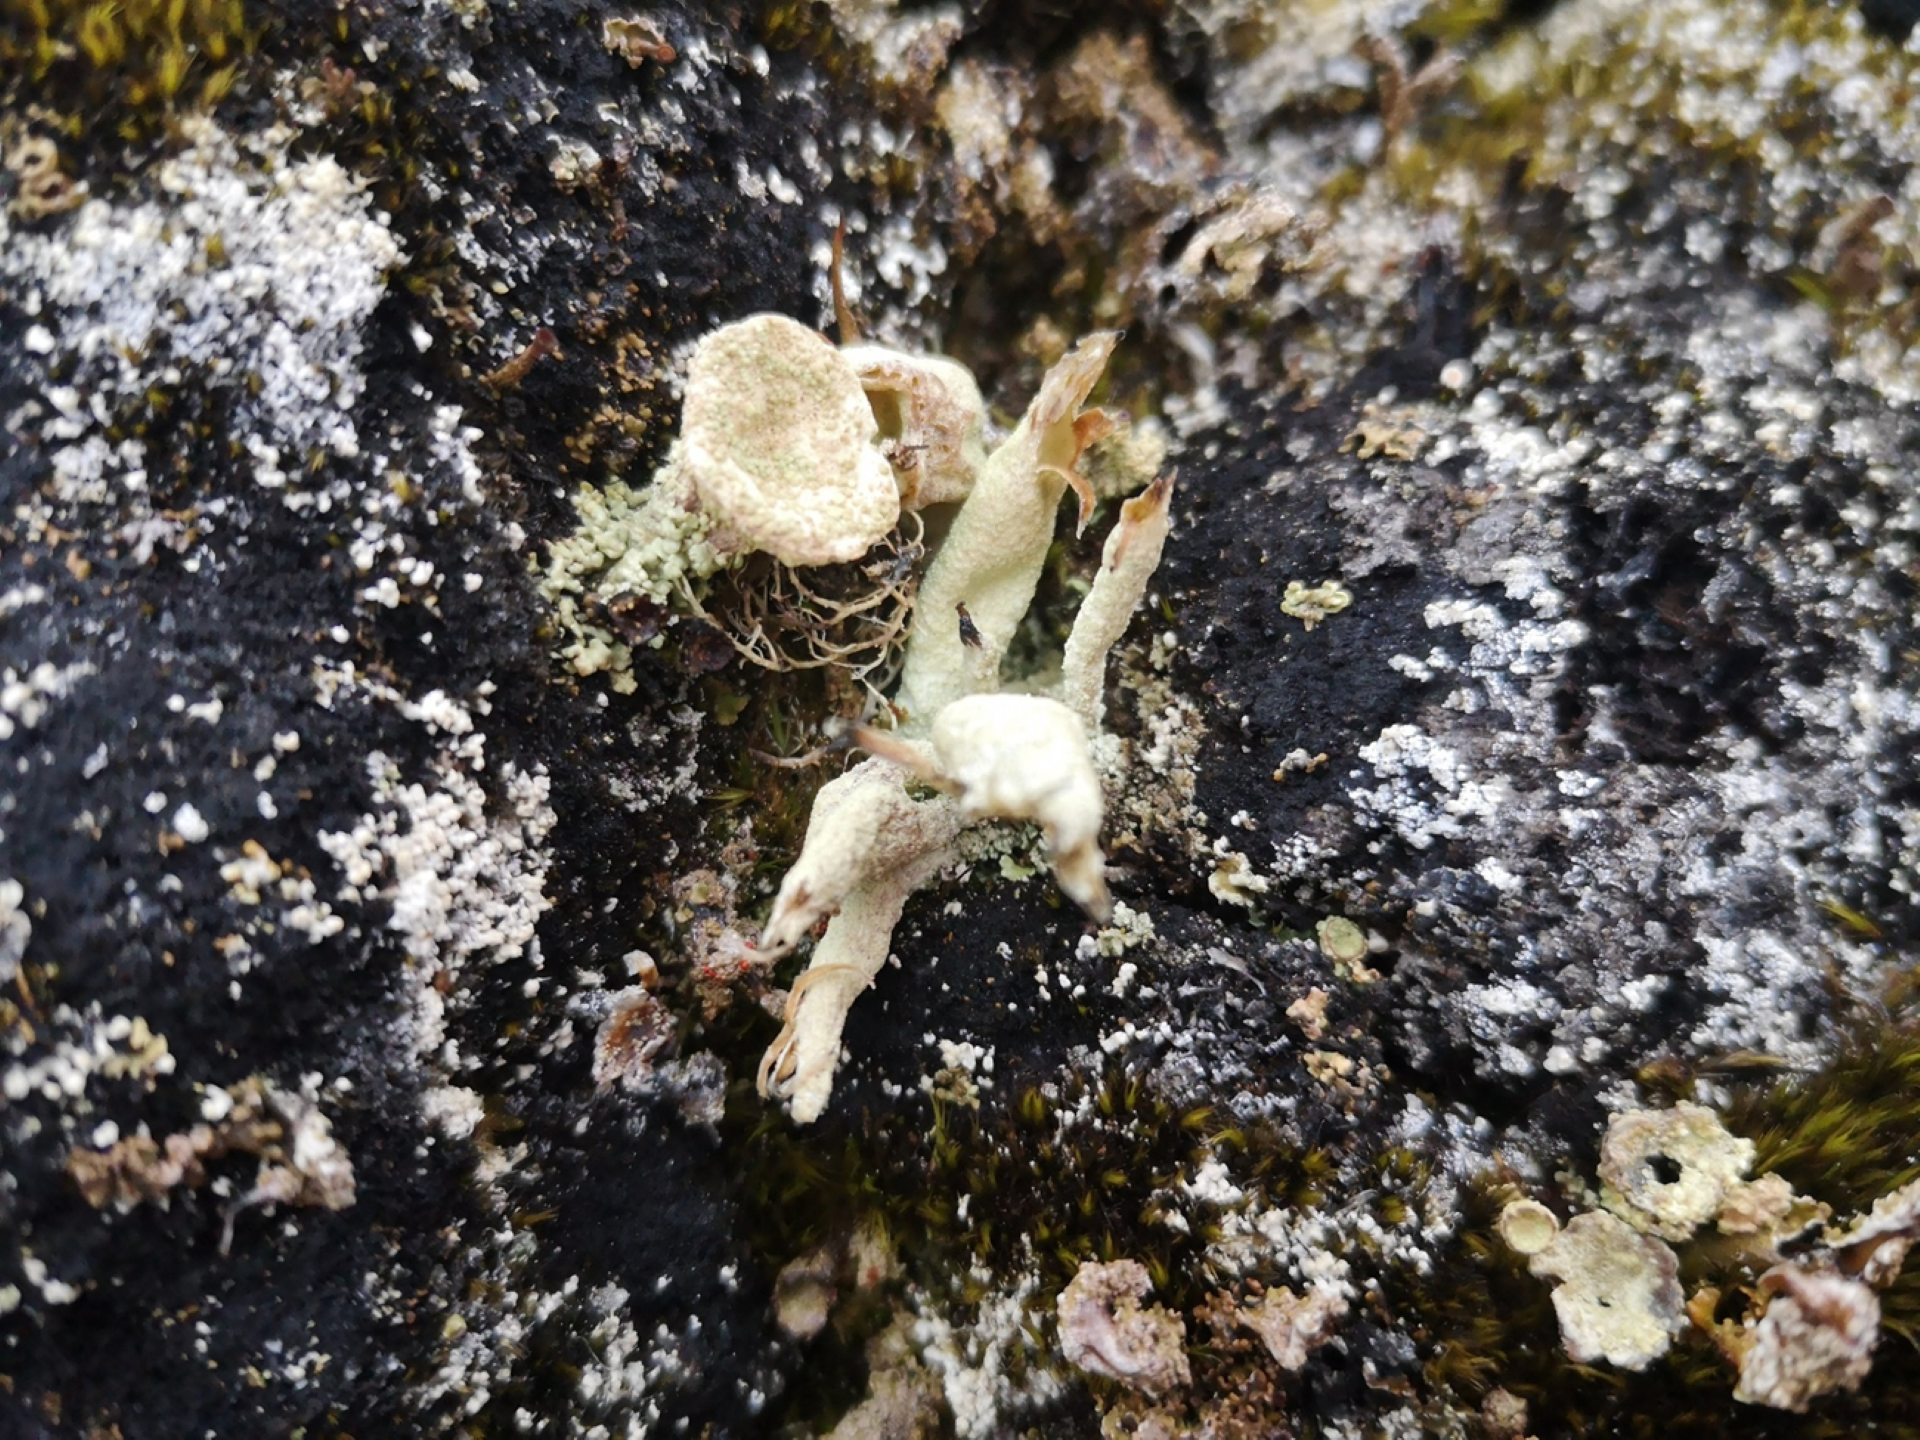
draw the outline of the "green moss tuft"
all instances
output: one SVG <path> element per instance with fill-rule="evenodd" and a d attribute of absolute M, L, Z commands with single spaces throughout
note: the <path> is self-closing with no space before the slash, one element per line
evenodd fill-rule
<path fill-rule="evenodd" d="M 75 138 L 105 124 L 129 142 L 151 138 L 176 106 L 213 106 L 230 92 L 259 41 L 260 26 L 250 21 L 244 0 L 0 0 L 0 73 L 8 76 L 5 99 L 10 106 L 34 100 L 63 117 Z"/>
<path fill-rule="evenodd" d="M 1869 1207 L 1875 1199 L 1920 1177 L 1920 1030 L 1903 1023 L 1858 1028 L 1835 1061 L 1817 1074 L 1741 1095 L 1728 1114 L 1728 1128 L 1753 1140 L 1757 1146 L 1756 1173 L 1776 1169 L 1800 1191 L 1828 1202 L 1840 1216 Z"/>

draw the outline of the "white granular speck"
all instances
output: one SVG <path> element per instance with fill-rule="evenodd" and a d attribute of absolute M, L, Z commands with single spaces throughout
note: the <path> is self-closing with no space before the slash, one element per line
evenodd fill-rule
<path fill-rule="evenodd" d="M 206 840 L 210 832 L 208 824 L 196 807 L 189 802 L 183 802 L 175 811 L 171 821 L 171 829 L 187 842 L 196 844 Z"/>

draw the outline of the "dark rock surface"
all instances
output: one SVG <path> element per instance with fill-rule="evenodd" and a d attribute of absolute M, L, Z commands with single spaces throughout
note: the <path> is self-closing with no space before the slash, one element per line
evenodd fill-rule
<path fill-rule="evenodd" d="M 1912 57 L 1850 10 L 1701 1 L 1668 7 L 1089 7 L 651 6 L 458 2 L 195 10 L 174 23 L 190 81 L 165 105 L 138 60 L 98 61 L 62 5 L 40 64 L 34 6 L 6 5 L 0 290 L 0 887 L 0 1029 L 0 1431 L 29 1435 L 826 1433 L 906 1434 L 1291 1433 L 1499 1433 L 1499 1394 L 1528 1401 L 1533 1433 L 1839 1433 L 1920 1423 L 1897 1363 L 1801 1417 L 1745 1405 L 1703 1331 L 1640 1377 L 1566 1364 L 1543 1286 L 1490 1238 L 1498 1200 L 1581 1207 L 1606 1117 L 1684 1095 L 1724 1108 L 1789 1180 L 1845 1217 L 1914 1177 L 1907 996 L 1920 848 L 1914 283 Z M 717 938 L 757 928 L 821 774 L 764 763 L 809 747 L 838 697 L 819 683 L 753 672 L 692 619 L 586 609 L 633 650 L 626 673 L 577 672 L 543 570 L 592 487 L 643 482 L 673 435 L 686 350 L 715 324 L 767 309 L 825 325 L 828 237 L 845 220 L 852 286 L 881 338 L 966 359 L 1009 417 L 1076 332 L 1125 325 L 1110 398 L 1159 425 L 1181 477 L 1167 559 L 1112 676 L 1109 721 L 1132 763 L 1108 824 L 1117 920 L 1090 926 L 1019 844 L 986 849 L 909 904 L 893 968 L 854 1010 L 830 1113 L 804 1132 L 754 1094 L 752 1068 L 776 1026 Z M 1186 1327 L 1195 1384 L 1162 1400 L 1076 1374 L 1057 1353 L 1053 1298 L 1082 1261 L 1138 1258 Z M 1233 1315 L 1280 1285 L 1341 1298 L 1332 1338 L 1289 1366 Z M 835 1279 L 833 1323 L 803 1342 L 775 1323 L 783 1266 L 819 1253 Z M 611 1079 L 595 1035 L 623 1003 L 656 1027 L 657 1059 Z M 1058 632 L 1106 519 L 1048 569 L 1035 634 Z M 1704 1243 L 1681 1254 L 1687 1284 L 1750 1285 L 1756 1266 Z M 1337 577 L 1352 602 L 1309 627 L 1285 597 Z M 1886 1352 L 1920 1311 L 1906 1278 L 1885 1292 Z M 266 1095 L 272 1134 L 244 1131 L 249 1095 Z M 558 348 L 512 374 L 542 329 Z"/>

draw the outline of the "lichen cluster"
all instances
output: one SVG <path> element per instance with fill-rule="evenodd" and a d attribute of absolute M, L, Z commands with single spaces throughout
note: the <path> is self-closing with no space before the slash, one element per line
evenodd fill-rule
<path fill-rule="evenodd" d="M 10 426 L 0 531 L 0 1186 L 0 1429 L 298 1431 L 1008 1434 L 1845 1434 L 1920 1429 L 1905 1348 L 1917 1331 L 1911 958 L 1920 867 L 1914 688 L 1915 68 L 1879 5 L 1724 0 L 1078 6 L 443 4 L 0 3 L 0 410 Z M 746 946 L 800 860 L 839 717 L 864 715 L 905 757 L 874 814 L 1017 809 L 1066 776 L 1051 824 L 969 828 L 864 957 L 899 960 L 849 1013 L 830 1104 L 802 1131 L 753 1093 L 791 975 Z M 959 503 L 1077 337 L 1124 325 L 1101 395 L 1137 423 L 1021 448 L 1047 521 L 1017 527 L 1025 583 L 976 593 L 978 546 L 914 505 Z M 1053 532 L 1054 501 L 1118 502 L 1175 461 L 1182 480 L 1140 625 L 1094 601 L 1109 560 Z M 760 477 L 785 467 L 765 423 L 836 431 L 816 454 L 880 504 L 832 539 L 878 547 L 820 566 L 804 514 L 744 549 Z M 801 393 L 703 384 L 701 337 L 778 313 Z M 857 306 L 892 345 L 818 338 Z M 799 982 L 795 1018 L 850 975 Z M 712 441 L 668 459 L 682 416 Z"/>
<path fill-rule="evenodd" d="M 1434 1398 L 1477 1409 L 1501 1394 L 1524 1403 L 1533 1433 L 1603 1427 L 1647 1434 L 1776 1434 L 1779 1409 L 1810 1411 L 1793 1434 L 1842 1435 L 1869 1424 L 1907 1425 L 1920 1419 L 1897 1354 L 1920 1333 L 1920 1276 L 1899 1266 L 1876 1268 L 1864 1235 L 1902 1236 L 1919 1170 L 1904 1139 L 1915 1122 L 1909 1080 L 1920 1060 L 1910 1020 L 1865 1020 L 1835 1062 L 1811 1077 L 1737 1087 L 1723 1127 L 1698 1105 L 1617 1118 L 1602 1164 L 1617 1175 L 1646 1168 L 1640 1202 L 1609 1188 L 1588 1197 L 1642 1219 L 1628 1224 L 1604 1208 L 1578 1216 L 1566 1227 L 1534 1199 L 1511 1199 L 1517 1187 L 1495 1180 L 1469 1203 L 1460 1246 L 1428 1278 L 1394 1277 L 1389 1303 L 1428 1334 L 1425 1376 Z M 1535 1276 L 1573 1274 L 1590 1286 L 1608 1266 L 1642 1284 L 1633 1256 L 1657 1247 L 1642 1296 L 1658 1305 L 1636 1307 L 1618 1280 L 1580 1294 L 1550 1288 Z M 1578 1260 L 1561 1240 L 1576 1226 L 1586 1226 L 1590 1250 Z M 1543 1326 L 1563 1334 L 1565 1349 L 1537 1344 Z M 1832 1293 L 1803 1302 L 1779 1299 L 1822 1286 Z M 1669 1249 L 1655 1238 L 1664 1229 L 1687 1237 Z M 1758 1209 L 1734 1196 L 1729 1187 L 1761 1201 Z M 1539 1264 L 1559 1244 L 1564 1261 Z"/>

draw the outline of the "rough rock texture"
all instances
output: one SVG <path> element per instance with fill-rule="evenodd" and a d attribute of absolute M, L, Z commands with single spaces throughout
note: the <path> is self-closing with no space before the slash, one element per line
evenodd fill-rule
<path fill-rule="evenodd" d="M 1851 1344 L 1830 1381 L 1787 1386 L 1806 1418 L 1733 1401 L 1735 1375 L 1706 1338 L 1774 1262 L 1759 1243 L 1680 1247 L 1680 1275 L 1716 1293 L 1645 1372 L 1595 1376 L 1555 1349 L 1549 1288 L 1493 1242 L 1492 1215 L 1521 1196 L 1580 1211 L 1608 1116 L 1685 1100 L 1714 1108 L 1799 1195 L 1855 1216 L 1914 1180 L 1912 960 L 1920 923 L 1920 710 L 1914 703 L 1920 123 L 1897 7 L 1683 3 L 1080 6 L 614 6 L 545 0 L 102 7 L 0 1 L 0 1432 L 29 1435 L 822 1433 L 847 1414 L 960 1433 L 1449 1433 L 1522 1402 L 1532 1433 L 1848 1433 L 1920 1423 L 1912 1376 Z M 845 221 L 849 292 L 880 342 L 959 356 L 1005 421 L 1080 333 L 1125 327 L 1106 396 L 1144 423 L 1104 453 L 1115 474 L 1179 465 L 1173 532 L 1149 605 L 1111 670 L 1108 924 L 1061 906 L 1033 833 L 992 832 L 909 905 L 820 1125 L 798 1135 L 752 1093 L 774 985 L 746 953 L 836 751 L 799 767 L 853 687 L 749 669 L 715 629 L 766 576 L 749 565 L 696 616 L 576 597 L 620 673 L 577 673 L 538 571 L 614 485 L 642 486 L 675 434 L 686 354 L 714 326 L 763 310 L 826 326 L 830 236 Z M 1078 1267 L 1126 1257 L 1187 1327 L 1191 1384 L 1152 1398 L 1079 1375 L 1051 1327 Z M 885 1252 L 805 1343 L 776 1325 L 775 1277 L 803 1255 Z M 1057 647 L 1097 554 L 1064 524 L 1017 654 Z M 1337 1315 L 1296 1367 L 1235 1318 L 1287 1286 Z M 280 1097 L 254 1149 L 174 1145 L 229 1118 L 235 1092 Z M 1874 1249 L 1880 1328 L 1911 1333 L 1920 1301 L 1891 1241 Z M 327 1186 L 256 1193 L 265 1158 Z"/>

